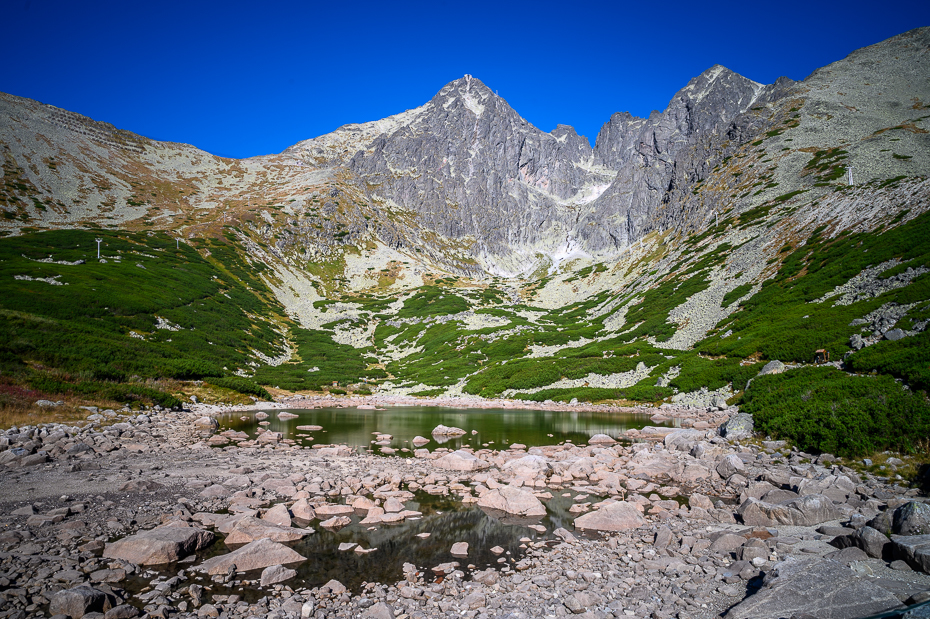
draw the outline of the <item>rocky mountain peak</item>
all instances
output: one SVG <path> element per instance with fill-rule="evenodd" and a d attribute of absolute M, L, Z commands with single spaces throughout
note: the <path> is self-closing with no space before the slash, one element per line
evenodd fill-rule
<path fill-rule="evenodd" d="M 736 116 L 748 110 L 758 97 L 765 86 L 740 75 L 720 65 L 714 65 L 693 79 L 673 97 L 666 111 L 666 115 L 674 117 L 678 130 L 688 135 L 698 132 L 718 130 Z"/>

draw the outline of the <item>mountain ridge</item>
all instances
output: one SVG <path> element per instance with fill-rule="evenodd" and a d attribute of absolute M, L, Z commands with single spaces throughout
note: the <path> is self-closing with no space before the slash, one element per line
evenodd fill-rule
<path fill-rule="evenodd" d="M 419 108 L 298 143 L 283 153 L 240 160 L 220 159 L 191 147 L 157 142 L 8 95 L 0 95 L 0 139 L 3 155 L 1 246 L 10 248 L 0 278 L 12 292 L 4 324 L 11 341 L 44 342 L 19 315 L 33 313 L 25 299 L 66 291 L 91 290 L 107 270 L 88 249 L 96 237 L 130 255 L 164 256 L 188 247 L 177 266 L 214 274 L 196 284 L 224 316 L 224 294 L 244 295 L 228 319 L 247 346 L 226 348 L 223 370 L 273 389 L 320 389 L 343 373 L 352 384 L 367 378 L 389 393 L 667 401 L 675 396 L 702 405 L 744 391 L 743 373 L 768 358 L 806 365 L 817 348 L 856 360 L 860 345 L 885 347 L 884 333 L 898 324 L 905 349 L 925 336 L 921 232 L 930 203 L 929 99 L 928 56 L 930 29 L 918 29 L 849 56 L 796 83 L 784 78 L 765 86 L 715 65 L 680 88 L 665 110 L 642 119 L 618 112 L 604 124 L 593 147 L 567 125 L 541 132 L 474 77 L 455 79 Z M 121 351 L 128 339 L 151 355 L 206 355 L 215 339 L 199 341 L 197 305 L 167 305 L 124 318 L 104 312 L 93 319 L 109 324 L 105 344 Z M 56 368 L 56 356 L 8 350 L 14 372 L 29 375 L 31 363 Z M 167 366 L 138 367 L 123 359 L 110 374 L 164 379 Z M 824 296 L 839 286 L 858 291 L 850 310 Z M 178 349 L 163 320 L 177 326 L 197 344 Z M 168 276 L 142 260 L 132 275 Z M 909 368 L 892 375 L 923 384 Z M 819 254 L 834 256 L 834 265 L 816 262 Z"/>

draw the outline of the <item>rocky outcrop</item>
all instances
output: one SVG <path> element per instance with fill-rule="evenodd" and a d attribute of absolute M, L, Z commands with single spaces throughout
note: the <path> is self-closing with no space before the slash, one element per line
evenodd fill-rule
<path fill-rule="evenodd" d="M 214 539 L 213 533 L 194 527 L 187 526 L 182 523 L 173 523 L 127 537 L 107 545 L 103 556 L 114 559 L 120 559 L 139 565 L 159 565 L 175 562 L 209 545 Z"/>
<path fill-rule="evenodd" d="M 822 619 L 854 619 L 901 607 L 901 602 L 889 591 L 869 581 L 836 561 L 821 558 L 801 559 L 791 558 L 776 565 L 764 581 L 763 587 L 757 592 L 732 608 L 727 614 L 728 619 L 777 619 L 794 616 L 813 616 Z"/>
<path fill-rule="evenodd" d="M 843 512 L 836 507 L 828 497 L 821 495 L 809 495 L 778 504 L 769 503 L 751 497 L 741 504 L 737 512 L 745 524 L 755 526 L 790 525 L 803 526 L 811 526 L 839 518 Z"/>

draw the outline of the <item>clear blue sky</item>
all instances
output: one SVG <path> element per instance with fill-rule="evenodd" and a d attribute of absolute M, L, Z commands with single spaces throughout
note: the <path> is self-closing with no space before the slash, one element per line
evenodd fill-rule
<path fill-rule="evenodd" d="M 923 0 L 878 3 L 788 2 L 518 2 L 474 0 L 469 2 L 212 2 L 166 0 L 152 3 L 8 0 L 3 11 L 1 90 L 65 108 L 156 139 L 190 143 L 215 154 L 242 157 L 279 152 L 295 142 L 332 131 L 342 124 L 375 120 L 425 103 L 445 84 L 469 72 L 500 93 L 523 117 L 546 132 L 567 123 L 592 141 L 613 112 L 626 110 L 642 117 L 654 109 L 664 109 L 672 95 L 690 79 L 717 62 L 759 83 L 770 83 L 783 74 L 796 80 L 856 49 L 930 23 L 930 2 Z"/>

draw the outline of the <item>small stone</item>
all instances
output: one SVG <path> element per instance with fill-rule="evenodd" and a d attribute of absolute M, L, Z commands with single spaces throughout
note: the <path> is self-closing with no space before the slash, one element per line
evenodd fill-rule
<path fill-rule="evenodd" d="M 279 583 L 294 578 L 297 574 L 296 570 L 284 567 L 283 565 L 278 564 L 266 568 L 262 571 L 260 579 L 260 585 L 264 587 L 269 585 Z"/>

